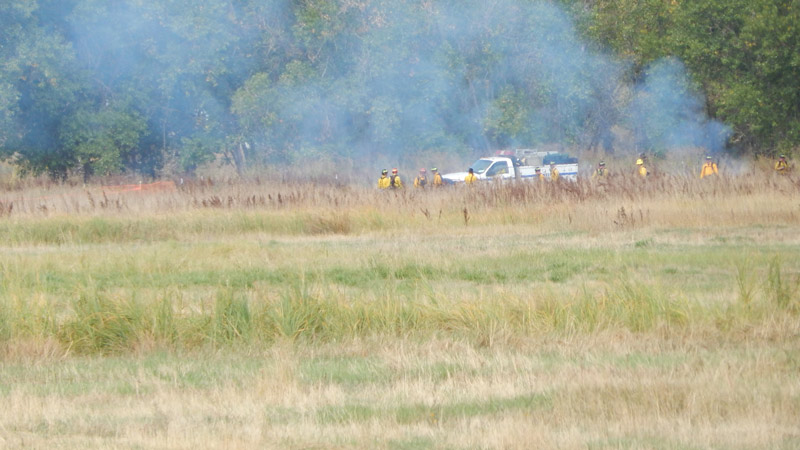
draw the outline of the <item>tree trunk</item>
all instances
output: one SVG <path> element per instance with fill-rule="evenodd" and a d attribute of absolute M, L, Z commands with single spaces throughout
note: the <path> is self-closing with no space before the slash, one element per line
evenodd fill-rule
<path fill-rule="evenodd" d="M 237 174 L 241 177 L 245 168 L 246 162 L 245 154 L 243 149 L 243 145 L 240 141 L 232 150 L 232 154 Z"/>

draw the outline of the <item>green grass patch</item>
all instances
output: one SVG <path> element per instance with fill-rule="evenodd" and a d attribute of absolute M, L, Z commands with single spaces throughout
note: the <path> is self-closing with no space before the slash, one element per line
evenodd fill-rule
<path fill-rule="evenodd" d="M 492 397 L 488 399 L 454 402 L 449 402 L 433 405 L 424 404 L 398 405 L 388 409 L 358 403 L 341 405 L 333 405 L 322 408 L 317 412 L 317 419 L 320 423 L 329 424 L 357 423 L 384 418 L 393 418 L 397 423 L 404 424 L 424 423 L 435 424 L 449 421 L 481 416 L 493 416 L 509 414 L 520 412 L 531 413 L 550 410 L 553 406 L 553 401 L 551 396 L 547 394 L 527 394 L 509 397 Z"/>
<path fill-rule="evenodd" d="M 62 302 L 40 301 L 29 307 L 20 297 L 0 297 L 0 322 L 5 340 L 28 336 L 55 337 L 74 353 L 118 354 L 146 345 L 166 349 L 191 349 L 206 345 L 221 346 L 268 344 L 281 339 L 310 342 L 332 342 L 360 337 L 383 336 L 404 336 L 417 338 L 452 336 L 483 346 L 491 346 L 520 338 L 552 334 L 593 333 L 605 330 L 624 329 L 637 333 L 646 333 L 658 329 L 682 330 L 692 326 L 713 327 L 724 332 L 779 314 L 795 315 L 797 298 L 794 290 L 784 302 L 775 301 L 770 291 L 765 292 L 766 299 L 722 308 L 718 305 L 698 303 L 662 287 L 633 282 L 623 278 L 602 289 L 565 295 L 557 290 L 549 290 L 476 293 L 468 298 L 447 295 L 426 283 L 407 283 L 375 296 L 345 295 L 334 286 L 321 285 L 315 281 L 301 281 L 282 287 L 267 287 L 247 291 L 231 286 L 213 287 L 206 296 L 207 303 L 177 310 L 187 302 L 180 292 L 164 291 L 154 298 L 147 295 L 86 287 L 66 303 L 68 310 L 61 312 Z"/>
<path fill-rule="evenodd" d="M 336 384 L 353 387 L 368 384 L 385 384 L 391 381 L 395 375 L 390 369 L 374 358 L 348 357 L 323 357 L 304 361 L 300 367 L 301 380 L 308 384 Z"/>
<path fill-rule="evenodd" d="M 359 404 L 351 404 L 347 405 L 338 405 L 326 406 L 317 410 L 316 419 L 320 424 L 337 424 L 365 422 L 375 418 L 380 415 L 379 411 L 375 408 L 367 405 Z"/>
<path fill-rule="evenodd" d="M 437 382 L 445 381 L 454 378 L 474 377 L 480 374 L 484 374 L 492 369 L 487 368 L 479 369 L 468 367 L 464 365 L 450 362 L 437 362 L 437 363 L 421 367 L 412 374 L 415 378 L 422 378 Z"/>
<path fill-rule="evenodd" d="M 421 422 L 442 422 L 480 416 L 490 416 L 518 412 L 537 412 L 549 410 L 553 407 L 552 397 L 548 394 L 526 394 L 509 397 L 493 397 L 488 399 L 445 403 L 438 405 L 417 404 L 409 405 L 400 405 L 392 411 L 397 422 L 406 424 Z"/>
<path fill-rule="evenodd" d="M 439 447 L 434 439 L 430 437 L 420 436 L 408 437 L 410 438 L 389 440 L 386 444 L 390 450 L 408 450 L 431 449 Z"/>
<path fill-rule="evenodd" d="M 592 442 L 587 444 L 587 449 L 639 449 L 644 448 L 656 450 L 699 450 L 706 447 L 691 445 L 693 444 L 678 441 L 668 436 L 642 435 L 630 435 L 625 437 L 614 438 Z"/>

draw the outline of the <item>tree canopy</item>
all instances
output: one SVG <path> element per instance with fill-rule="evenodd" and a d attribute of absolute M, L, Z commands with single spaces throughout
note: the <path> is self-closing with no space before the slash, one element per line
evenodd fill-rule
<path fill-rule="evenodd" d="M 308 158 L 378 162 L 415 158 L 427 152 L 462 154 L 506 147 L 558 143 L 570 148 L 615 151 L 666 150 L 683 147 L 704 147 L 710 152 L 771 153 L 797 148 L 800 137 L 800 20 L 797 1 L 759 0 L 710 0 L 702 3 L 673 0 L 150 0 L 9 0 L 0 5 L 0 154 L 26 171 L 59 177 L 134 172 L 154 176 L 171 170 L 190 173 L 204 163 L 223 157 L 241 170 L 250 165 L 300 163 Z"/>

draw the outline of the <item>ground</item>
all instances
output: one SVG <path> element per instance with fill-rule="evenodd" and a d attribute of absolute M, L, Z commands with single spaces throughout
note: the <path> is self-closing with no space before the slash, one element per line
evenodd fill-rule
<path fill-rule="evenodd" d="M 612 186 L 483 187 L 442 192 L 379 193 L 361 188 L 271 185 L 199 186 L 168 192 L 115 194 L 78 190 L 8 192 L 0 197 L 14 211 L 1 217 L 0 286 L 0 447 L 69 448 L 728 448 L 798 448 L 800 442 L 800 269 L 800 197 L 795 185 L 780 180 L 757 183 L 727 180 L 714 185 L 687 180 L 637 188 L 633 179 Z"/>

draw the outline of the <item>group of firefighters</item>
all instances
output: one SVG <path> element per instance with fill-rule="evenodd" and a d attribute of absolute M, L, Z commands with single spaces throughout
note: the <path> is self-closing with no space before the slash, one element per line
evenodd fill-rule
<path fill-rule="evenodd" d="M 713 160 L 711 156 L 706 156 L 705 161 L 701 168 L 699 178 L 701 179 L 719 174 L 718 165 Z M 787 174 L 790 172 L 790 166 L 786 159 L 785 155 L 781 154 L 773 166 L 776 173 Z M 645 154 L 641 154 L 636 161 L 637 174 L 642 177 L 647 177 L 650 173 L 647 167 L 647 162 Z M 600 161 L 597 168 L 591 178 L 601 178 L 605 177 L 609 174 L 604 161 Z"/>
<path fill-rule="evenodd" d="M 423 189 L 427 187 L 439 188 L 443 186 L 443 180 L 437 168 L 432 168 L 433 177 L 429 185 L 426 168 L 421 168 L 413 183 L 415 188 Z M 404 187 L 397 168 L 393 168 L 389 177 L 387 168 L 382 170 L 378 183 L 378 189 L 400 189 Z M 706 160 L 701 168 L 700 175 L 701 179 L 719 174 L 717 164 L 713 161 L 711 156 L 706 156 Z M 789 173 L 791 167 L 782 153 L 774 165 L 774 172 L 784 174 Z M 642 154 L 636 160 L 637 174 L 642 177 L 647 177 L 650 173 L 647 167 L 646 155 Z M 591 178 L 603 178 L 608 176 L 609 172 L 604 161 L 600 161 Z M 470 168 L 464 180 L 466 185 L 471 185 L 479 179 Z M 550 164 L 550 179 L 556 182 L 559 178 L 560 174 L 554 163 Z M 545 176 L 542 172 L 540 167 L 535 167 L 535 177 L 540 180 L 544 180 Z"/>
<path fill-rule="evenodd" d="M 443 186 L 443 181 L 438 169 L 434 167 L 430 171 L 434 174 L 429 185 L 429 183 L 426 168 L 421 168 L 418 175 L 414 180 L 414 187 L 422 189 L 429 187 L 437 188 Z M 378 181 L 378 189 L 402 189 L 404 186 L 401 178 L 398 173 L 398 169 L 394 168 L 391 172 L 391 176 L 388 175 L 388 170 L 384 168 Z"/>

